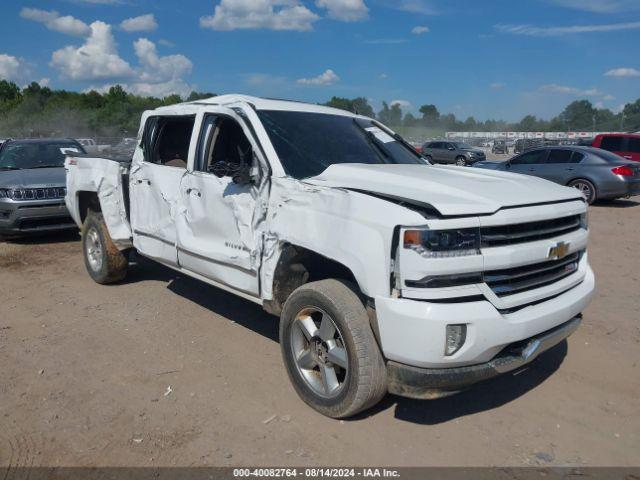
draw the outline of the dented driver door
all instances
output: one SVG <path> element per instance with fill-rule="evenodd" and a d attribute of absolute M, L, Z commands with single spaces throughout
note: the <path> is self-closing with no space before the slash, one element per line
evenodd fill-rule
<path fill-rule="evenodd" d="M 177 220 L 178 230 L 178 260 L 182 268 L 255 297 L 259 296 L 259 246 L 256 241 L 255 230 L 257 219 L 256 201 L 259 197 L 258 186 L 251 184 L 239 184 L 234 182 L 233 177 L 243 163 L 252 162 L 254 148 L 240 118 L 230 109 L 220 108 L 199 117 L 200 134 L 193 162 L 182 181 L 181 190 L 183 210 Z"/>

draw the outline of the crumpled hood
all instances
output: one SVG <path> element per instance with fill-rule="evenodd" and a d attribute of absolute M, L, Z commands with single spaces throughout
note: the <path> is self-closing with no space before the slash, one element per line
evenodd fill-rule
<path fill-rule="evenodd" d="M 53 168 L 48 168 L 0 171 L 0 188 L 16 189 L 21 188 L 34 188 L 57 187 L 63 187 L 66 183 L 66 173 L 64 167 L 57 167 Z"/>
<path fill-rule="evenodd" d="M 321 175 L 304 180 L 310 184 L 353 189 L 412 200 L 431 205 L 444 216 L 484 214 L 491 214 L 503 207 L 518 206 L 583 198 L 577 190 L 559 185 L 536 177 L 497 171 L 449 166 L 423 165 L 377 165 L 355 164 L 335 164 L 326 169 Z"/>

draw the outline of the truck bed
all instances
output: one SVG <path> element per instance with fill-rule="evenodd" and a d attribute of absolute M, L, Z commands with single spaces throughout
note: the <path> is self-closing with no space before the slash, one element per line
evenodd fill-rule
<path fill-rule="evenodd" d="M 110 235 L 119 250 L 132 247 L 132 237 L 129 219 L 129 203 L 128 178 L 130 167 L 130 162 L 118 159 L 85 155 L 83 156 L 68 156 L 64 165 L 67 172 L 67 190 L 65 201 L 68 209 L 76 224 L 81 228 L 91 200 L 97 199 Z"/>

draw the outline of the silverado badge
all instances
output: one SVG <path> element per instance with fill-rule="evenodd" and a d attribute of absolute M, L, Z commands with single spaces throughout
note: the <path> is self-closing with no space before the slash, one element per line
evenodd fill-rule
<path fill-rule="evenodd" d="M 565 242 L 558 242 L 555 246 L 551 247 L 547 258 L 554 259 L 562 259 L 568 254 L 569 250 L 570 244 Z"/>

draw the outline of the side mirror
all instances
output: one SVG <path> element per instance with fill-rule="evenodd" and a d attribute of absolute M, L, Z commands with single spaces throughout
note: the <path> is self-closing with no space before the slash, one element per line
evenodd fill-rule
<path fill-rule="evenodd" d="M 455 148 L 451 146 L 450 147 L 449 145 L 448 150 L 452 151 L 456 149 Z"/>
<path fill-rule="evenodd" d="M 251 164 L 243 163 L 237 169 L 234 173 L 232 177 L 232 181 L 236 184 L 241 185 L 247 185 L 255 183 L 251 172 L 252 168 Z"/>

